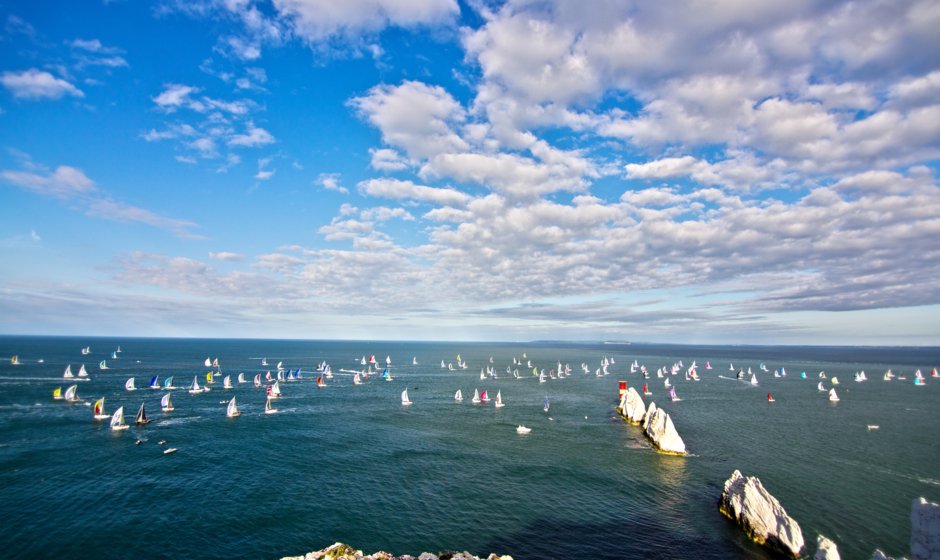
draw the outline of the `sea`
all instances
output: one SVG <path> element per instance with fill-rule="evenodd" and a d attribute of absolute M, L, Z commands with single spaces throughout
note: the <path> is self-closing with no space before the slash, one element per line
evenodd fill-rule
<path fill-rule="evenodd" d="M 723 483 L 735 469 L 757 477 L 801 526 L 810 557 L 820 533 L 836 541 L 843 558 L 869 558 L 877 547 L 892 556 L 910 555 L 911 502 L 921 496 L 940 503 L 940 380 L 929 373 L 940 364 L 940 348 L 617 344 L 331 341 L 2 336 L 0 342 L 0 549 L 5 558 L 274 558 L 302 554 L 341 541 L 368 552 L 383 550 L 398 555 L 450 551 L 509 554 L 515 559 L 772 558 L 772 554 L 750 540 L 717 510 Z M 615 414 L 620 382 L 638 388 L 647 383 L 652 401 L 669 413 L 690 454 L 670 457 L 653 451 L 639 429 Z M 266 388 L 251 383 L 256 374 L 276 376 L 279 361 L 287 371 L 300 370 L 301 380 L 281 382 L 276 414 L 264 414 Z M 103 397 L 107 414 L 122 406 L 130 429 L 112 432 L 107 421 L 94 421 L 91 403 Z M 174 377 L 173 412 L 161 412 L 160 399 L 168 391 L 148 389 L 151 376 Z M 356 386 L 352 375 L 373 355 L 381 372 L 389 359 L 391 381 L 375 373 Z M 680 364 L 678 375 L 667 374 L 681 400 L 672 402 L 655 370 Z M 500 393 L 505 407 L 470 402 L 474 390 Z M 80 403 L 53 400 L 53 390 L 74 384 Z M 210 393 L 188 393 L 194 378 L 204 385 L 207 372 L 214 372 Z M 89 372 L 88 381 L 62 379 L 68 364 L 75 373 L 83 363 Z M 738 368 L 757 373 L 758 386 L 735 379 Z M 831 387 L 836 376 L 840 401 L 834 404 L 817 386 Z M 133 419 L 143 403 L 151 423 L 136 427 Z M 319 366 L 329 364 L 333 376 L 318 387 Z M 228 419 L 225 406 L 234 397 L 242 415 Z M 651 371 L 651 380 L 629 370 L 634 361 Z M 701 381 L 687 380 L 684 374 L 694 361 Z M 912 383 L 918 368 L 927 377 L 924 387 Z M 547 372 L 544 384 L 532 374 L 533 367 Z M 403 407 L 400 395 L 406 388 L 413 405 Z M 907 379 L 882 380 L 887 369 Z M 553 379 L 560 363 L 571 375 Z M 218 360 L 218 368 L 204 366 L 205 359 Z M 869 381 L 853 381 L 864 370 Z M 124 389 L 132 377 L 138 390 Z M 229 374 L 235 387 L 222 388 Z M 597 373 L 606 359 L 608 375 Z M 235 382 L 241 372 L 249 383 Z"/>

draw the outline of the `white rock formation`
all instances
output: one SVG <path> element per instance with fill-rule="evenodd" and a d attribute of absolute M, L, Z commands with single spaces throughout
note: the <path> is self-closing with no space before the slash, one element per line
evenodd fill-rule
<path fill-rule="evenodd" d="M 651 441 L 654 447 L 661 452 L 675 454 L 686 454 L 686 449 L 685 444 L 677 432 L 673 423 L 669 416 L 663 409 L 655 408 L 655 403 L 651 403 L 650 408 L 644 419 L 644 424 L 645 428 L 644 432 Z"/>
<path fill-rule="evenodd" d="M 873 554 L 870 560 L 896 560 L 892 557 L 888 556 L 879 549 L 876 549 Z"/>
<path fill-rule="evenodd" d="M 913 501 L 911 515 L 911 555 L 914 560 L 940 559 L 940 504 L 929 502 L 922 497 Z"/>
<path fill-rule="evenodd" d="M 644 431 L 647 429 L 651 418 L 654 414 L 657 409 L 655 402 L 651 402 L 647 410 L 644 418 L 641 425 Z"/>
<path fill-rule="evenodd" d="M 639 393 L 633 387 L 629 387 L 625 393 L 620 404 L 620 412 L 623 417 L 633 424 L 638 424 L 643 421 L 646 414 L 646 407 Z"/>
<path fill-rule="evenodd" d="M 726 516 L 737 522 L 755 542 L 777 549 L 797 558 L 804 546 L 804 542 L 801 530 L 797 522 L 788 516 L 783 507 L 763 486 L 757 477 L 745 477 L 736 469 L 725 482 L 723 491 L 719 504 L 720 511 Z"/>
<path fill-rule="evenodd" d="M 817 537 L 817 550 L 814 556 L 814 560 L 840 560 L 840 555 L 838 551 L 837 546 L 833 541 L 820 534 Z"/>
<path fill-rule="evenodd" d="M 337 543 L 319 551 L 310 552 L 302 556 L 285 557 L 280 560 L 438 560 L 440 556 L 455 560 L 484 560 L 467 552 L 457 552 L 443 553 L 439 556 L 431 553 L 426 552 L 417 557 L 406 555 L 399 557 L 382 551 L 364 555 L 362 550 L 357 550 L 343 543 Z M 512 560 L 512 557 L 507 555 L 501 556 L 491 554 L 484 559 L 487 560 Z"/>

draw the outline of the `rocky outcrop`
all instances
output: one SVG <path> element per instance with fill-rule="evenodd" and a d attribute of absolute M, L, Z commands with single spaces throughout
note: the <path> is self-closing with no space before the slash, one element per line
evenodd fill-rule
<path fill-rule="evenodd" d="M 940 504 L 929 502 L 922 497 L 913 501 L 911 515 L 911 555 L 914 560 L 940 559 Z"/>
<path fill-rule="evenodd" d="M 888 556 L 883 552 L 879 549 L 876 549 L 873 554 L 870 560 L 896 560 L 892 557 Z"/>
<path fill-rule="evenodd" d="M 686 454 L 686 448 L 684 442 L 677 432 L 671 418 L 663 409 L 655 407 L 655 403 L 651 403 L 650 407 L 643 422 L 645 434 L 652 444 L 658 451 L 669 454 L 675 454 L 682 455 Z"/>
<path fill-rule="evenodd" d="M 633 424 L 639 424 L 644 418 L 646 414 L 646 406 L 638 392 L 632 386 L 626 390 L 620 403 L 619 410 L 621 415 L 629 422 Z"/>
<path fill-rule="evenodd" d="M 840 555 L 838 551 L 837 546 L 833 541 L 822 535 L 817 535 L 817 550 L 814 556 L 814 560 L 840 560 Z"/>
<path fill-rule="evenodd" d="M 483 558 L 475 556 L 467 552 L 443 552 L 436 555 L 426 552 L 417 557 L 406 555 L 398 557 L 386 552 L 377 552 L 370 554 L 363 554 L 362 550 L 357 550 L 343 543 L 338 542 L 322 550 L 308 553 L 302 556 L 285 557 L 280 560 L 512 560 L 511 556 L 506 555 L 500 556 L 493 554 Z"/>
<path fill-rule="evenodd" d="M 763 486 L 758 477 L 745 477 L 736 469 L 725 482 L 719 505 L 720 511 L 726 516 L 738 523 L 755 542 L 762 544 L 797 558 L 804 546 L 802 532 L 797 522 L 788 516 L 783 507 Z"/>

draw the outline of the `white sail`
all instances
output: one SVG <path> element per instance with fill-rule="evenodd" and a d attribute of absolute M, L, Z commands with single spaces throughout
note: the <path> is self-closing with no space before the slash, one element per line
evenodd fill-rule
<path fill-rule="evenodd" d="M 113 415 L 110 424 L 110 429 L 116 431 L 128 429 L 129 426 L 124 422 L 123 406 L 117 409 Z"/>
<path fill-rule="evenodd" d="M 125 389 L 128 391 L 132 391 L 136 390 L 135 383 L 135 379 L 136 378 L 132 377 L 126 381 L 125 385 Z"/>
<path fill-rule="evenodd" d="M 463 400 L 462 391 L 459 389 L 455 392 L 454 397 L 455 401 L 459 401 L 458 402 Z"/>
<path fill-rule="evenodd" d="M 411 403 L 413 402 L 409 400 L 409 397 L 407 392 L 407 388 L 402 391 L 401 396 L 401 404 L 405 406 L 413 404 Z"/>
<path fill-rule="evenodd" d="M 266 400 L 265 409 L 265 414 L 273 414 L 278 412 L 278 409 L 274 408 L 272 404 L 272 400 L 273 399 L 269 398 Z"/>
<path fill-rule="evenodd" d="M 231 418 L 236 417 L 240 415 L 236 402 L 236 398 L 233 396 L 229 402 L 227 408 L 226 415 Z"/>
<path fill-rule="evenodd" d="M 413 357 L 412 364 L 413 365 L 418 365 L 418 363 L 416 357 Z"/>
<path fill-rule="evenodd" d="M 190 394 L 197 394 L 203 392 L 203 389 L 199 386 L 197 376 L 194 376 L 194 379 L 189 391 Z"/>
<path fill-rule="evenodd" d="M 226 375 L 223 380 L 223 388 L 228 389 L 234 388 L 233 387 L 232 381 L 230 375 Z"/>
<path fill-rule="evenodd" d="M 281 396 L 281 392 L 278 381 L 276 382 L 271 386 L 271 390 L 270 395 L 273 397 L 279 397 Z"/>
<path fill-rule="evenodd" d="M 353 383 L 356 385 L 361 385 L 362 381 L 359 373 L 355 373 L 353 377 Z"/>
<path fill-rule="evenodd" d="M 70 364 L 68 364 L 63 374 L 63 378 L 74 378 L 74 374 L 72 373 Z"/>
<path fill-rule="evenodd" d="M 77 396 L 77 385 L 73 385 L 68 387 L 65 393 L 65 397 L 64 397 L 67 402 L 75 402 L 79 400 Z"/>
<path fill-rule="evenodd" d="M 244 373 L 239 373 L 238 375 L 237 382 L 240 384 L 247 383 L 247 381 Z"/>
<path fill-rule="evenodd" d="M 478 389 L 475 389 L 473 399 L 472 397 L 472 402 L 475 403 L 480 403 L 481 401 Z"/>
<path fill-rule="evenodd" d="M 109 369 L 109 368 L 106 363 L 106 360 L 102 360 L 99 364 L 99 369 L 101 370 L 105 370 Z"/>
<path fill-rule="evenodd" d="M 210 358 L 208 357 L 207 357 L 204 362 L 204 366 L 207 367 L 212 367 L 212 362 Z"/>
<path fill-rule="evenodd" d="M 161 407 L 163 412 L 169 412 L 174 410 L 174 408 L 171 399 L 171 394 L 167 392 L 161 399 Z"/>
<path fill-rule="evenodd" d="M 499 408 L 504 406 L 504 404 L 501 397 L 501 391 L 498 390 L 495 402 L 495 408 Z"/>
<path fill-rule="evenodd" d="M 831 388 L 829 392 L 829 400 L 832 402 L 837 402 L 840 400 L 836 393 L 835 388 Z"/>
<path fill-rule="evenodd" d="M 817 386 L 819 391 L 822 392 L 826 392 L 826 390 L 824 386 L 822 381 L 820 381 Z"/>
<path fill-rule="evenodd" d="M 758 381 L 755 373 L 751 378 L 750 383 L 752 386 L 756 386 L 758 385 Z"/>
<path fill-rule="evenodd" d="M 87 372 L 84 364 L 83 363 L 80 367 L 78 374 L 78 377 L 88 377 L 88 373 Z"/>

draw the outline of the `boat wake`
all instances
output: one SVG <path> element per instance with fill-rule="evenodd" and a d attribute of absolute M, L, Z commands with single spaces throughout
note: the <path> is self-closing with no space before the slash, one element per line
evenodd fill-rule
<path fill-rule="evenodd" d="M 162 420 L 157 425 L 163 426 L 176 425 L 187 424 L 200 419 L 202 416 L 191 416 L 193 417 L 174 418 L 170 419 Z"/>

